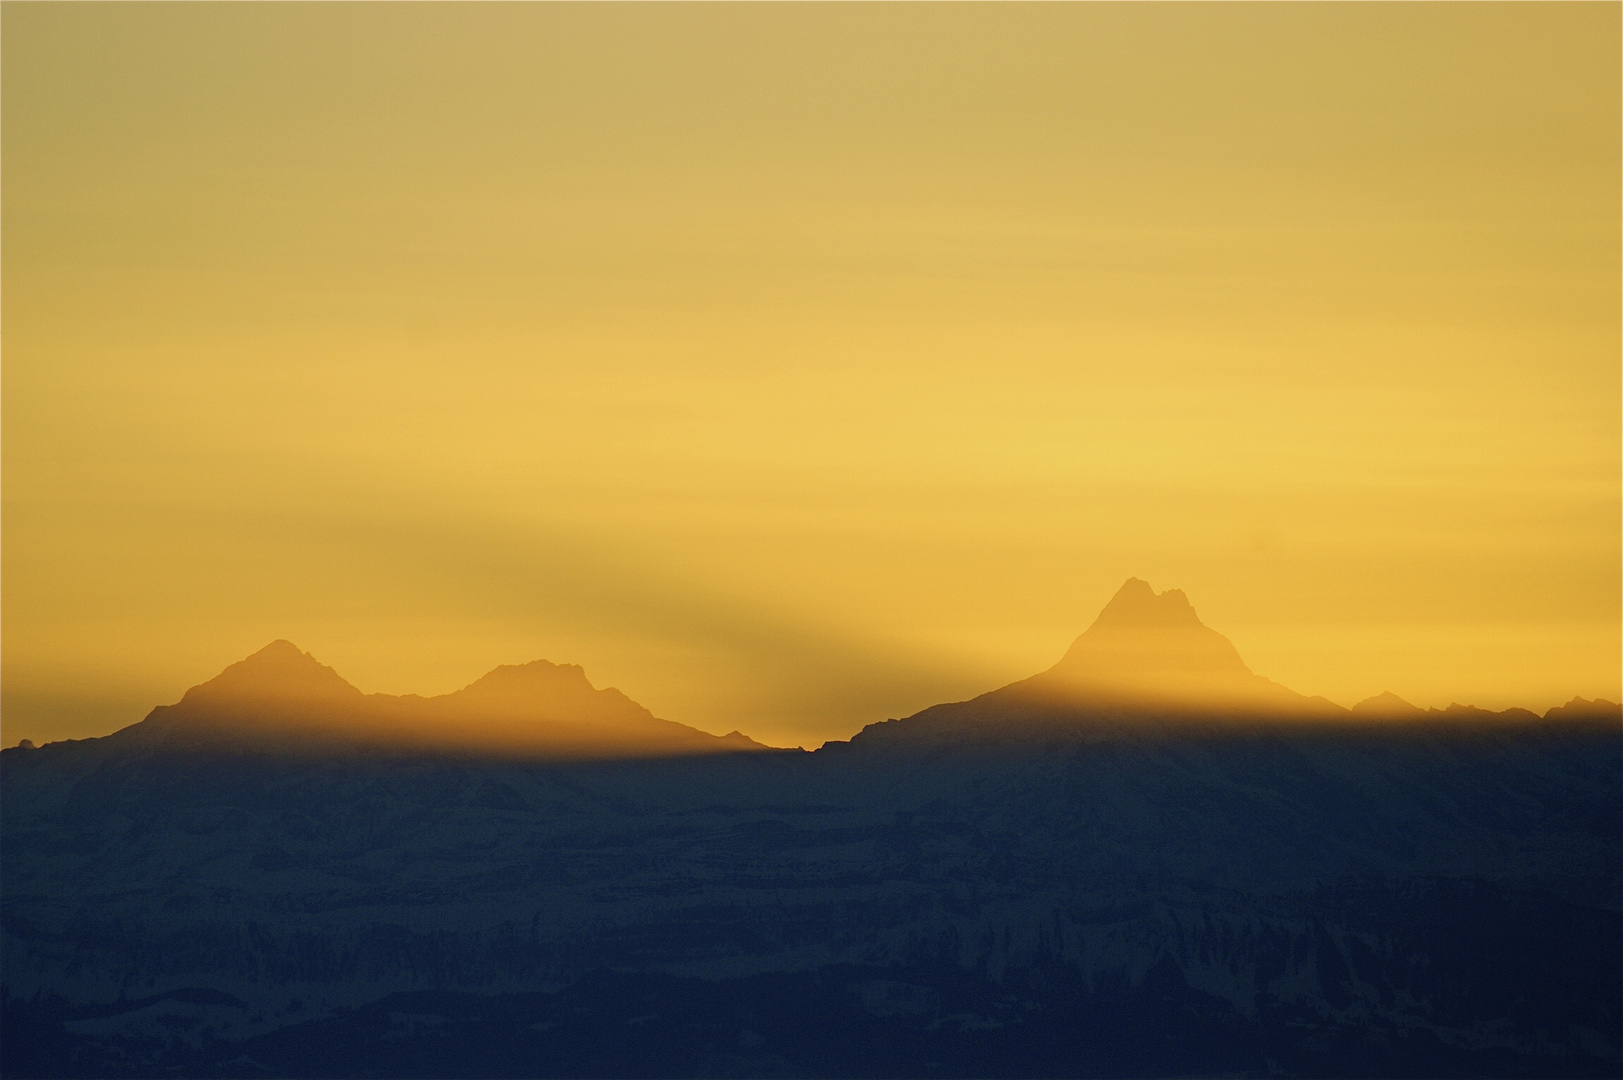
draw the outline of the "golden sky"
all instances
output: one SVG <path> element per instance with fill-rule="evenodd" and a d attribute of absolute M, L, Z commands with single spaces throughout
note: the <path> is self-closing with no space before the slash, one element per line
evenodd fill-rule
<path fill-rule="evenodd" d="M 672 721 L 806 746 L 1048 668 L 1129 575 L 1181 590 L 1261 675 L 1347 705 L 1388 688 L 1419 705 L 1534 706 L 1620 693 L 1620 10 L 1617 4 L 916 5 L 3 4 L 3 742 L 114 731 L 277 637 L 291 639 L 366 691 L 447 693 L 503 662 L 572 662 Z"/>

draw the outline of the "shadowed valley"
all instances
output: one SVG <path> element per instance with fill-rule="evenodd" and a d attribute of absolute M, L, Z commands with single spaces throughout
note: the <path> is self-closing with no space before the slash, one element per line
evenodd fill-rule
<path fill-rule="evenodd" d="M 1612 1076 L 1623 1066 L 1623 718 L 1615 704 L 1579 700 L 1548 712 L 1419 709 L 1387 693 L 1346 710 L 1258 677 L 1182 596 L 1130 580 L 1053 669 L 982 696 L 881 723 L 810 753 L 661 721 L 617 691 L 593 689 L 579 668 L 541 663 L 498 669 L 460 692 L 433 698 L 365 695 L 288 643 L 277 642 L 114 736 L 3 751 L 2 1072 L 8 1076 L 1159 1076 L 1163 1075 Z"/>

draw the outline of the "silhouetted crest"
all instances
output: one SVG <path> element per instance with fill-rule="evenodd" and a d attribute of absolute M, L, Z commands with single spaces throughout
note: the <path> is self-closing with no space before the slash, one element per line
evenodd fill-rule
<path fill-rule="evenodd" d="M 1390 691 L 1386 691 L 1380 694 L 1363 700 L 1355 704 L 1351 710 L 1355 715 L 1390 719 L 1413 718 L 1425 715 L 1425 711 L 1401 698 Z"/>
<path fill-rule="evenodd" d="M 111 736 L 116 739 L 172 745 L 214 745 L 226 743 L 297 752 L 390 747 L 540 757 L 587 758 L 685 755 L 770 749 L 736 732 L 722 737 L 659 718 L 615 689 L 594 689 L 581 667 L 540 661 L 499 667 L 460 691 L 435 697 L 366 695 L 288 641 L 278 640 L 188 691 L 176 705 L 156 707 L 145 720 Z"/>
<path fill-rule="evenodd" d="M 1070 677 L 1097 678 L 1140 677 L 1146 678 L 1181 677 L 1191 674 L 1252 675 L 1233 645 L 1225 637 L 1202 624 L 1182 590 L 1171 590 L 1158 595 L 1143 580 L 1131 578 L 1120 588 L 1092 625 L 1073 644 L 1054 671 Z"/>
<path fill-rule="evenodd" d="M 327 703 L 355 703 L 365 696 L 334 671 L 286 640 L 277 640 L 243 660 L 230 665 L 214 678 L 187 691 L 182 702 L 240 706 L 257 708 L 273 704 L 306 706 Z"/>
<path fill-rule="evenodd" d="M 598 720 L 618 718 L 642 720 L 654 718 L 650 712 L 613 688 L 598 690 L 592 686 L 581 667 L 539 660 L 523 665 L 501 665 L 463 689 L 445 697 L 446 705 L 461 710 L 471 710 L 491 715 L 548 717 L 555 719 Z"/>
<path fill-rule="evenodd" d="M 1182 590 L 1173 589 L 1157 595 L 1146 581 L 1130 577 L 1101 611 L 1090 630 L 1133 628 L 1151 628 L 1162 629 L 1184 626 L 1201 626 L 1200 620 Z"/>
<path fill-rule="evenodd" d="M 1598 719 L 1623 721 L 1623 705 L 1602 699 L 1589 700 L 1581 697 L 1575 697 L 1563 705 L 1554 707 L 1545 713 L 1545 719 L 1577 720 Z"/>
<path fill-rule="evenodd" d="M 1116 706 L 1276 712 L 1345 712 L 1323 698 L 1308 698 L 1252 673 L 1230 640 L 1203 624 L 1183 591 L 1171 589 L 1158 595 L 1146 581 L 1130 577 L 1115 594 L 1086 632 L 1079 636 L 1056 666 L 1029 681 L 1041 690 Z"/>

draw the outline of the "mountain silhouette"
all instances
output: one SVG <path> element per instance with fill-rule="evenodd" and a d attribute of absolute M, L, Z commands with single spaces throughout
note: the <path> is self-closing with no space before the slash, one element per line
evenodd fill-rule
<path fill-rule="evenodd" d="M 720 738 L 662 720 L 615 689 L 595 689 L 581 668 L 542 661 L 499 668 L 440 697 L 367 695 L 288 641 L 275 642 L 115 735 L 0 752 L 0 1078 L 200 1076 L 872 1076 L 876 1077 L 1379 1076 L 1615 1077 L 1623 1073 L 1623 714 L 1613 703 L 1576 699 L 1539 717 L 1525 710 L 1417 709 L 1388 692 L 1341 711 L 1258 677 L 1182 595 L 1130 579 L 1052 669 L 968 701 L 939 705 L 811 752 L 768 750 L 738 733 Z"/>
<path fill-rule="evenodd" d="M 364 694 L 332 670 L 288 641 L 278 640 L 188 691 L 177 704 L 155 708 L 146 719 L 109 737 L 117 741 L 151 745 L 205 747 L 225 745 L 304 753 L 388 748 L 506 754 L 547 758 L 654 757 L 772 749 L 737 732 L 720 737 L 658 717 L 614 688 L 594 689 L 581 667 L 538 660 L 526 665 L 502 665 L 460 691 L 433 697 Z"/>
<path fill-rule="evenodd" d="M 292 711 L 302 713 L 343 705 L 355 706 L 365 696 L 334 671 L 286 640 L 277 640 L 243 660 L 230 665 L 214 678 L 190 689 L 183 695 L 181 704 L 200 709 L 219 708 L 238 710 L 258 708 L 271 715 Z"/>
<path fill-rule="evenodd" d="M 1231 642 L 1202 623 L 1183 591 L 1175 589 L 1158 594 L 1143 579 L 1129 578 L 1106 605 L 1091 626 L 1073 644 L 1053 671 L 1076 677 L 1138 676 L 1151 677 L 1190 673 L 1231 675 L 1251 674 Z"/>
<path fill-rule="evenodd" d="M 906 718 L 870 725 L 851 739 L 851 745 L 873 745 L 900 740 L 949 743 L 959 739 L 1017 741 L 1030 738 L 1033 725 L 1052 731 L 1125 722 L 1142 730 L 1146 722 L 1302 721 L 1311 723 L 1351 720 L 1353 714 L 1324 698 L 1303 695 L 1252 672 L 1229 639 L 1202 623 L 1184 592 L 1176 589 L 1157 594 L 1146 581 L 1130 577 L 1053 668 L 967 701 L 937 705 Z"/>
<path fill-rule="evenodd" d="M 1386 691 L 1380 694 L 1363 700 L 1355 704 L 1351 710 L 1354 715 L 1364 717 L 1394 719 L 1417 718 L 1425 715 L 1425 711 L 1403 699 L 1390 691 Z"/>
<path fill-rule="evenodd" d="M 1546 720 L 1557 719 L 1578 721 L 1595 719 L 1610 720 L 1622 719 L 1619 705 L 1603 699 L 1590 700 L 1579 697 L 1575 697 L 1564 705 L 1552 708 L 1543 715 Z"/>
<path fill-rule="evenodd" d="M 1344 711 L 1322 698 L 1308 698 L 1251 672 L 1230 640 L 1203 624 L 1181 589 L 1157 594 L 1144 580 L 1129 578 L 1101 611 L 1094 623 L 1075 641 L 1057 665 L 1028 682 L 1030 688 L 1063 698 L 1119 707 L 1227 712 L 1235 710 L 1272 713 L 1335 713 Z"/>

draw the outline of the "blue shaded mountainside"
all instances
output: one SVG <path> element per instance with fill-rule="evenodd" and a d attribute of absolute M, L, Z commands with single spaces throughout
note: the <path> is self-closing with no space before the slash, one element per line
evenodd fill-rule
<path fill-rule="evenodd" d="M 1623 718 L 1615 705 L 1579 700 L 1549 713 L 1418 710 L 1387 694 L 1350 712 L 1260 679 L 1178 594 L 1131 581 L 1054 670 L 967 702 L 940 705 L 807 754 L 675 728 L 568 667 L 511 668 L 472 698 L 373 701 L 297 650 L 280 644 L 113 737 L 0 752 L 1 1071 L 7 1076 L 1617 1076 L 1623 1064 Z M 432 738 L 426 715 L 460 724 L 458 753 Z"/>

